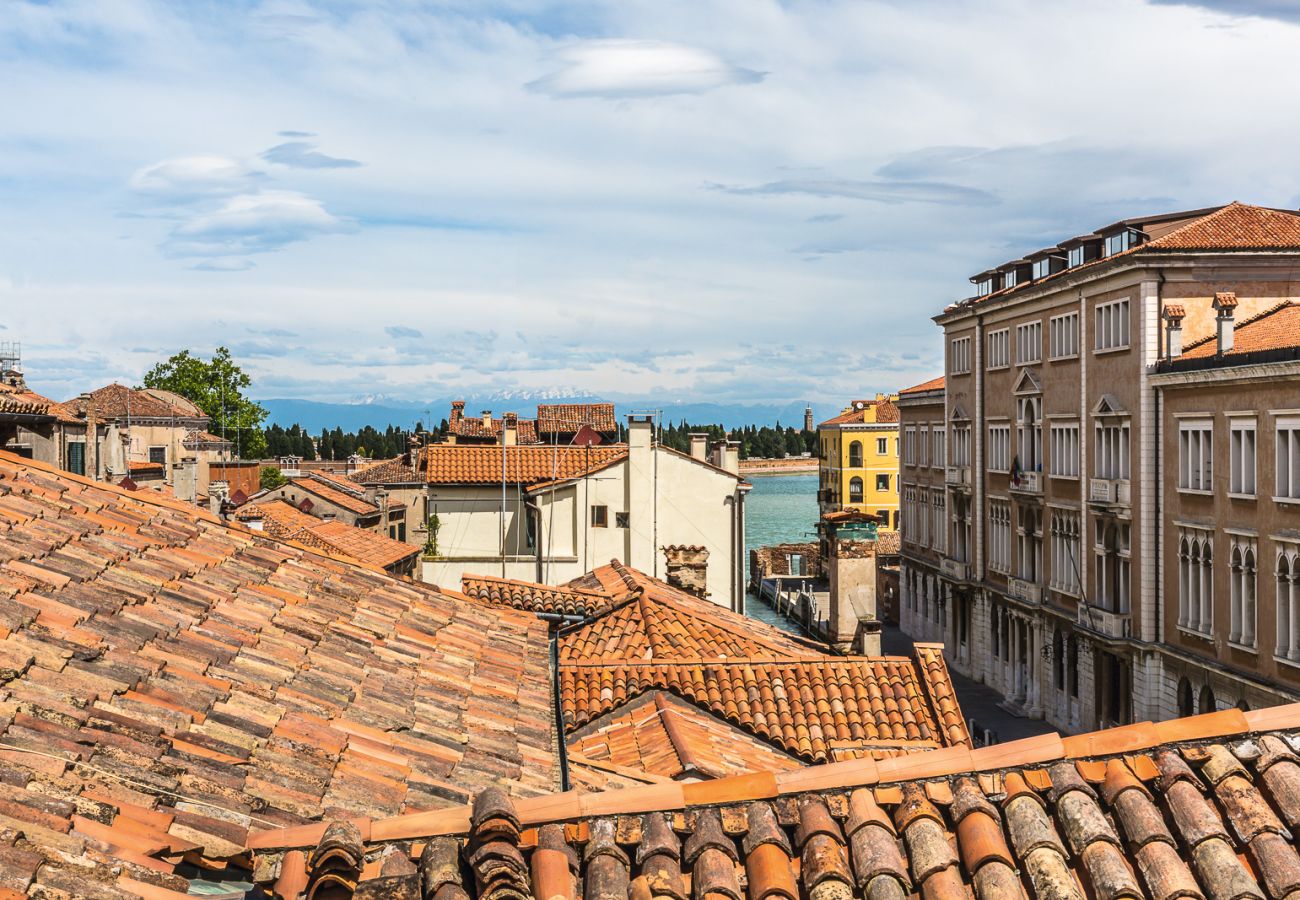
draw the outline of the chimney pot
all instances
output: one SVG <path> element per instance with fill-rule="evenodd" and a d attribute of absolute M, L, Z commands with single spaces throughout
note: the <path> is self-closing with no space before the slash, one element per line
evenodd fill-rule
<path fill-rule="evenodd" d="M 1216 321 L 1217 335 L 1217 355 L 1221 356 L 1231 351 L 1234 345 L 1234 334 L 1235 330 L 1234 313 L 1237 303 L 1236 293 L 1228 292 L 1215 294 L 1213 306 L 1217 311 Z"/>
<path fill-rule="evenodd" d="M 485 410 L 481 412 L 482 427 L 485 429 L 490 429 L 492 416 L 490 410 Z"/>
<path fill-rule="evenodd" d="M 692 433 L 689 435 L 690 445 L 690 453 L 691 457 L 701 461 L 707 461 L 708 457 L 708 435 L 704 433 Z"/>

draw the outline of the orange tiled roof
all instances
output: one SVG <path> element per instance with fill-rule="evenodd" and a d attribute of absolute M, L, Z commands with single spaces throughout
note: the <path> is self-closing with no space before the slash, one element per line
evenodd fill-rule
<path fill-rule="evenodd" d="M 899 391 L 900 396 L 909 394 L 920 393 L 936 390 L 942 390 L 945 386 L 945 376 L 940 376 L 914 386 Z"/>
<path fill-rule="evenodd" d="M 14 385 L 0 381 L 0 415 L 20 415 L 51 416 L 65 420 L 69 418 L 61 404 L 28 389 L 23 385 Z"/>
<path fill-rule="evenodd" d="M 887 398 L 882 400 L 855 401 L 853 406 L 840 414 L 821 423 L 818 427 L 823 427 L 843 424 L 884 423 L 897 423 L 900 418 L 898 407 Z"/>
<path fill-rule="evenodd" d="M 888 556 L 901 554 L 901 536 L 899 531 L 880 531 L 877 536 L 876 547 L 877 554 Z"/>
<path fill-rule="evenodd" d="M 129 415 L 134 418 L 172 419 L 192 421 L 199 418 L 205 421 L 209 418 L 187 401 L 171 402 L 161 396 L 147 390 L 138 390 L 114 383 L 89 393 L 96 406 L 96 417 L 101 420 L 124 419 Z M 65 402 L 66 407 L 81 419 L 86 418 L 86 402 L 79 397 Z"/>
<path fill-rule="evenodd" d="M 558 784 L 546 627 L 530 616 L 479 604 L 228 525 L 207 513 L 149 492 L 132 493 L 0 452 L 0 680 L 4 680 L 0 736 L 0 807 L 7 838 L 0 838 L 0 891 L 54 897 L 115 898 L 148 891 L 153 898 L 187 891 L 180 858 L 245 859 L 247 831 L 358 816 L 393 815 L 456 804 L 490 785 L 503 784 L 518 795 L 534 795 Z"/>
<path fill-rule="evenodd" d="M 778 771 L 801 767 L 801 762 L 713 716 L 665 692 L 652 690 L 614 716 L 591 723 L 568 739 L 569 762 L 594 767 L 615 767 L 615 771 L 635 771 L 663 777 L 719 778 L 755 771 Z"/>
<path fill-rule="evenodd" d="M 339 520 L 323 520 L 306 513 L 281 498 L 276 498 L 265 502 L 245 505 L 235 512 L 234 519 L 245 522 L 260 521 L 264 532 L 279 539 L 297 541 L 307 546 L 337 554 L 382 568 L 407 560 L 420 552 L 418 547 L 393 539 L 372 530 L 355 527 Z"/>
<path fill-rule="evenodd" d="M 537 408 L 536 430 L 542 435 L 549 435 L 557 433 L 577 433 L 584 425 L 603 434 L 617 434 L 618 428 L 614 403 L 539 404 Z"/>
<path fill-rule="evenodd" d="M 1255 352 L 1300 347 L 1300 305 L 1292 301 L 1286 301 L 1236 324 L 1233 336 L 1233 348 L 1226 356 Z M 1203 358 L 1216 356 L 1217 336 L 1211 335 L 1189 345 L 1182 354 L 1182 358 Z"/>
<path fill-rule="evenodd" d="M 329 478 L 319 477 L 319 473 L 313 472 L 310 476 L 291 479 L 292 486 L 318 497 L 360 516 L 374 515 L 380 512 L 379 507 L 359 495 L 361 488 L 354 483 L 350 485 L 351 490 L 346 490 Z"/>
<path fill-rule="evenodd" d="M 505 479 L 507 483 L 528 486 L 577 478 L 626 459 L 627 446 L 560 447 L 548 446 L 453 445 L 439 444 L 424 448 L 422 455 L 422 470 L 430 484 L 500 484 L 503 477 L 502 455 L 505 455 Z"/>
<path fill-rule="evenodd" d="M 160 475 L 164 474 L 164 463 L 145 460 L 131 460 L 127 462 L 129 472 L 136 475 L 145 474 L 155 474 Z"/>
<path fill-rule="evenodd" d="M 199 444 L 232 444 L 229 440 L 205 430 L 196 429 L 187 432 L 183 440 L 184 445 Z"/>
<path fill-rule="evenodd" d="M 1244 714 L 1235 709 L 1158 724 L 1144 723 L 1068 738 L 1050 735 L 974 750 L 963 746 L 879 761 L 862 759 L 803 769 L 750 773 L 702 783 L 660 782 L 595 794 L 574 791 L 518 801 L 490 789 L 459 810 L 378 820 L 352 836 L 352 855 L 376 860 L 402 841 L 425 846 L 424 856 L 386 886 L 430 884 L 447 895 L 486 900 L 508 889 L 522 896 L 559 897 L 596 896 L 835 898 L 1073 898 L 1288 897 L 1299 886 L 1300 772 L 1300 704 Z M 249 844 L 276 853 L 287 846 L 310 852 L 321 843 L 326 828 L 319 826 L 254 834 Z M 304 852 L 280 869 L 311 889 L 325 883 Z M 378 869 L 358 875 L 363 883 L 381 877 Z"/>
<path fill-rule="evenodd" d="M 485 428 L 481 417 L 463 417 L 449 421 L 449 432 L 459 437 L 477 438 L 482 437 L 500 438 L 503 428 L 503 418 L 491 418 L 489 426 Z M 516 440 L 519 445 L 533 445 L 539 443 L 536 421 L 528 419 L 517 419 Z"/>
<path fill-rule="evenodd" d="M 376 484 L 404 484 L 423 483 L 423 477 L 411 466 L 407 463 L 404 457 L 397 457 L 376 463 L 353 472 L 349 477 L 352 482 L 363 485 Z"/>
<path fill-rule="evenodd" d="M 614 595 L 601 591 L 570 587 L 556 587 L 530 582 L 486 576 L 464 575 L 462 579 L 462 593 L 485 602 L 543 613 L 589 617 L 603 614 L 611 608 L 615 600 Z"/>

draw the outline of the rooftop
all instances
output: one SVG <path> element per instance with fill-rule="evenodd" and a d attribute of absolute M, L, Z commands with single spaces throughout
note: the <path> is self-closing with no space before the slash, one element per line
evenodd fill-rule
<path fill-rule="evenodd" d="M 899 411 L 893 400 L 897 398 L 879 396 L 873 400 L 855 400 L 837 416 L 820 423 L 819 428 L 839 425 L 873 423 L 897 423 L 899 419 Z"/>
<path fill-rule="evenodd" d="M 584 426 L 606 435 L 618 433 L 618 425 L 615 415 L 615 407 L 613 403 L 575 403 L 571 404 L 539 404 L 537 408 L 537 431 L 544 436 L 559 433 L 576 433 Z"/>
<path fill-rule="evenodd" d="M 1233 333 L 1233 348 L 1224 355 L 1228 358 L 1249 354 L 1300 347 L 1300 305 L 1293 301 L 1285 301 L 1254 316 L 1236 323 Z M 1198 359 L 1215 357 L 1217 353 L 1217 340 L 1214 334 L 1201 340 L 1188 344 L 1180 358 Z"/>
<path fill-rule="evenodd" d="M 171 392 L 147 389 L 135 389 L 114 383 L 90 392 L 89 397 L 94 401 L 96 418 L 103 420 L 132 418 L 192 420 L 201 419 L 206 423 L 208 419 L 205 413 L 189 401 Z M 87 414 L 87 402 L 79 396 L 63 404 L 74 416 L 84 420 Z"/>
<path fill-rule="evenodd" d="M 916 394 L 939 390 L 943 390 L 945 386 L 945 377 L 942 375 L 922 383 L 899 391 L 900 397 L 912 394 Z"/>
<path fill-rule="evenodd" d="M 529 446 L 435 444 L 422 449 L 421 469 L 430 484 L 500 484 L 504 478 L 507 483 L 531 486 L 549 482 L 569 480 L 596 471 L 625 459 L 629 448 L 622 445 L 578 447 L 533 445 Z"/>
<path fill-rule="evenodd" d="M 293 487 L 315 496 L 359 516 L 375 515 L 380 512 L 379 507 L 363 497 L 361 485 L 325 473 L 313 472 L 307 476 L 294 478 L 288 483 Z"/>
<path fill-rule="evenodd" d="M 359 528 L 336 519 L 328 521 L 309 515 L 281 498 L 277 497 L 260 503 L 245 505 L 235 512 L 234 519 L 244 522 L 260 522 L 264 532 L 279 539 L 296 541 L 308 546 L 383 568 L 408 560 L 420 552 L 418 547 L 393 539 L 369 529 Z"/>

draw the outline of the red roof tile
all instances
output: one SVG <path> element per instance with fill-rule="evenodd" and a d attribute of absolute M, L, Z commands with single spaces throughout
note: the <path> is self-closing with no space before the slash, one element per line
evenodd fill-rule
<path fill-rule="evenodd" d="M 1300 305 L 1292 301 L 1286 301 L 1235 324 L 1233 346 L 1226 356 L 1280 349 L 1300 347 Z M 1205 358 L 1215 356 L 1217 351 L 1217 336 L 1211 335 L 1189 345 L 1182 354 L 1182 358 Z"/>
<path fill-rule="evenodd" d="M 615 407 L 613 403 L 584 403 L 582 404 L 539 404 L 537 408 L 537 431 L 544 436 L 559 433 L 577 433 L 584 425 L 604 435 L 617 434 L 618 425 L 615 415 Z"/>
<path fill-rule="evenodd" d="M 899 391 L 900 396 L 917 393 L 921 393 L 936 390 L 942 390 L 945 386 L 945 376 L 940 376 L 914 386 Z"/>
<path fill-rule="evenodd" d="M 206 422 L 208 417 L 190 402 L 168 392 L 132 389 L 120 384 L 111 384 L 91 392 L 89 396 L 94 401 L 97 418 L 101 420 L 112 419 L 125 419 L 128 415 L 134 418 L 190 420 L 201 419 Z M 87 411 L 85 401 L 80 398 L 75 398 L 63 404 L 79 418 L 84 419 Z"/>
<path fill-rule="evenodd" d="M 350 525 L 337 519 L 326 521 L 303 512 L 279 497 L 262 503 L 245 505 L 235 512 L 234 519 L 245 522 L 260 522 L 264 532 L 281 540 L 293 540 L 308 546 L 383 568 L 408 560 L 420 552 L 420 548 L 388 537 L 375 531 Z"/>
<path fill-rule="evenodd" d="M 899 411 L 896 405 L 889 399 L 875 400 L 854 401 L 853 406 L 836 416 L 821 423 L 818 427 L 822 427 L 845 424 L 880 423 L 897 423 L 899 419 Z"/>
<path fill-rule="evenodd" d="M 309 476 L 292 479 L 291 486 L 313 495 L 360 516 L 374 515 L 380 512 L 380 508 L 363 497 L 361 485 L 350 483 L 350 490 L 343 488 L 341 483 L 314 472 Z"/>
<path fill-rule="evenodd" d="M 421 457 L 421 470 L 430 484 L 500 484 L 504 477 L 507 483 L 528 486 L 577 478 L 625 459 L 628 451 L 626 446 L 561 447 L 545 446 L 455 445 L 439 444 L 424 448 Z"/>
<path fill-rule="evenodd" d="M 355 483 L 363 485 L 380 484 L 420 484 L 424 482 L 423 477 L 402 457 L 396 457 L 360 469 L 350 474 L 349 479 Z"/>
<path fill-rule="evenodd" d="M 462 591 L 467 595 L 485 602 L 541 613 L 587 617 L 600 615 L 608 611 L 615 602 L 615 596 L 601 591 L 570 587 L 556 587 L 524 581 L 465 574 L 462 578 Z"/>

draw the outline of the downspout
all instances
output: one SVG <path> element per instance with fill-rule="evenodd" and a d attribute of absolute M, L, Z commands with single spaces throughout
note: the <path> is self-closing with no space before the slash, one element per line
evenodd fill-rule
<path fill-rule="evenodd" d="M 552 672 L 553 702 L 555 713 L 557 732 L 557 751 L 560 764 L 561 788 L 562 793 L 570 789 L 569 765 L 565 735 L 565 728 L 561 698 L 558 653 L 558 633 L 550 638 L 550 659 Z"/>
<path fill-rule="evenodd" d="M 1156 645 L 1163 643 L 1164 596 L 1162 535 L 1163 505 L 1163 468 L 1160 464 L 1162 459 L 1162 428 L 1161 391 L 1158 384 L 1153 386 L 1154 423 L 1153 460 L 1156 473 L 1154 523 L 1153 534 L 1155 566 L 1155 595 L 1156 615 L 1154 636 Z M 1166 280 L 1161 268 L 1157 272 L 1157 314 L 1162 305 L 1162 290 Z M 1157 343 L 1160 344 L 1159 329 Z"/>

